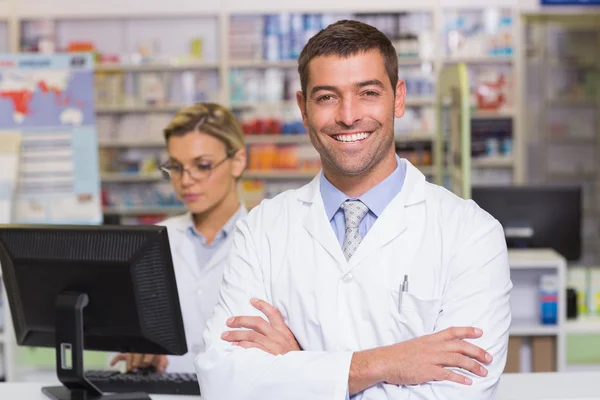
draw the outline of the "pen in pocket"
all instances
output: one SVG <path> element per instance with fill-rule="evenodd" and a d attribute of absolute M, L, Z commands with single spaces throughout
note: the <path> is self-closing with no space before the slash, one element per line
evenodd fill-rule
<path fill-rule="evenodd" d="M 402 306 L 403 293 L 406 292 L 408 292 L 408 275 L 404 275 L 404 279 L 399 292 L 398 311 L 399 312 L 401 312 Z"/>

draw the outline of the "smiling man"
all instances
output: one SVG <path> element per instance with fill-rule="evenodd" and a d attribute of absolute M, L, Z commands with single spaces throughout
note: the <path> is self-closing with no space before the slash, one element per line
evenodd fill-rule
<path fill-rule="evenodd" d="M 298 61 L 302 87 L 296 97 L 312 142 L 322 158 L 322 171 L 310 184 L 265 201 L 238 224 L 224 276 L 219 302 L 204 334 L 208 349 L 195 360 L 203 399 L 300 399 L 304 400 L 385 399 L 492 399 L 505 364 L 510 320 L 509 292 L 512 288 L 502 225 L 471 201 L 458 198 L 447 190 L 429 183 L 418 169 L 395 154 L 393 122 L 404 115 L 406 91 L 404 82 L 398 78 L 397 54 L 389 40 L 376 28 L 354 21 L 340 21 L 319 32 L 306 45 Z"/>

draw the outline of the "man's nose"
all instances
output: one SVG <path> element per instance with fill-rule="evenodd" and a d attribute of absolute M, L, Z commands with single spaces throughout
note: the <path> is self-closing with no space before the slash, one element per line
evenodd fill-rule
<path fill-rule="evenodd" d="M 354 124 L 362 119 L 362 115 L 360 113 L 360 108 L 356 100 L 351 97 L 343 99 L 342 100 L 339 105 L 337 119 L 338 122 L 348 127 L 354 126 Z"/>

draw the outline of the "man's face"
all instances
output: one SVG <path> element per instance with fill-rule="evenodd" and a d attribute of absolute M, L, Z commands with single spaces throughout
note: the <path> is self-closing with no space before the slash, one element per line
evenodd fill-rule
<path fill-rule="evenodd" d="M 321 56 L 313 58 L 309 63 L 309 78 L 306 91 L 306 100 L 300 91 L 297 95 L 298 104 L 302 112 L 304 124 L 308 129 L 312 144 L 320 154 L 324 168 L 333 168 L 337 174 L 352 176 L 361 174 L 378 165 L 383 159 L 394 155 L 394 117 L 400 118 L 404 113 L 404 104 L 406 92 L 404 81 L 398 81 L 395 95 L 385 68 L 384 59 L 377 49 L 344 58 L 337 56 Z"/>

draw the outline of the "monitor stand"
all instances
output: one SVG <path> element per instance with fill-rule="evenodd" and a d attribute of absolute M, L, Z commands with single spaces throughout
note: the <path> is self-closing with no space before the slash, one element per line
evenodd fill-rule
<path fill-rule="evenodd" d="M 58 379 L 65 386 L 43 387 L 42 392 L 52 400 L 151 400 L 147 393 L 132 393 L 104 394 L 85 377 L 83 361 L 84 340 L 83 327 L 83 309 L 88 305 L 89 299 L 86 293 L 63 293 L 58 296 L 56 303 L 56 364 Z"/>

